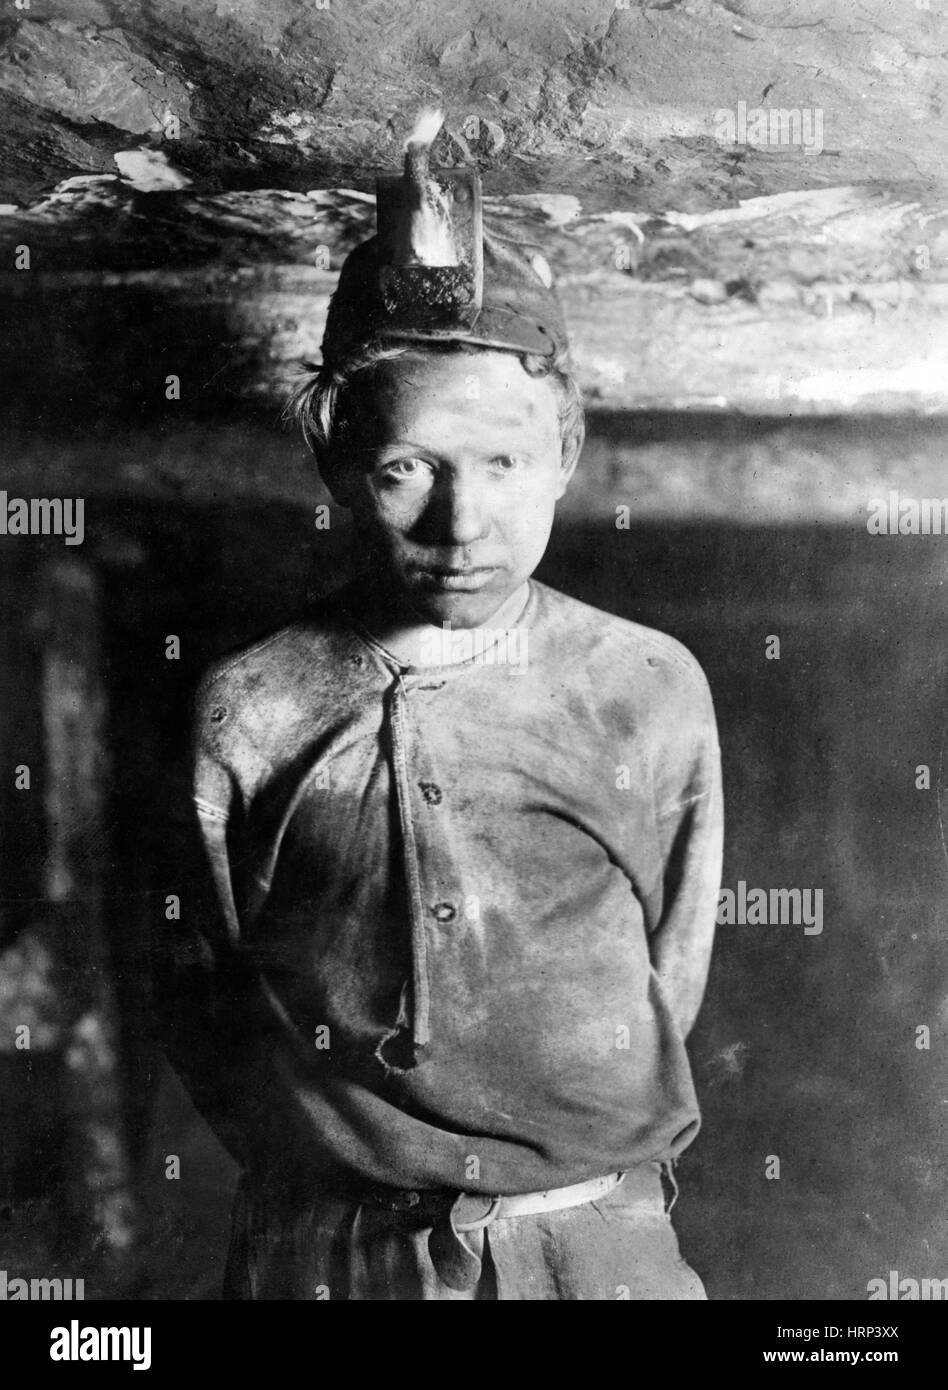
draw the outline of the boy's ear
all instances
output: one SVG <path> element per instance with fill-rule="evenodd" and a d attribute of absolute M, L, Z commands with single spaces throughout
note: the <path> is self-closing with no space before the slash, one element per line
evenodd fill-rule
<path fill-rule="evenodd" d="M 564 451 L 561 463 L 556 497 L 557 501 L 564 495 L 576 470 L 585 438 L 585 424 L 581 421 L 575 427 Z"/>

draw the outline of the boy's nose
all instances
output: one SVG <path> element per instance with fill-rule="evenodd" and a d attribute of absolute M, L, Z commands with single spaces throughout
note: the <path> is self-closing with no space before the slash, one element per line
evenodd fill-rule
<path fill-rule="evenodd" d="M 454 477 L 445 481 L 437 490 L 433 499 L 436 524 L 441 543 L 457 546 L 466 546 L 486 537 L 489 531 L 489 521 L 487 501 L 483 484 L 479 479 Z"/>

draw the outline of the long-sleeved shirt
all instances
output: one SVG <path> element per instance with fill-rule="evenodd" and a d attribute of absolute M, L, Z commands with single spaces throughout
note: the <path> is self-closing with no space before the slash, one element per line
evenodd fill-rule
<path fill-rule="evenodd" d="M 339 1170 L 403 1188 L 455 1188 L 500 1194 L 548 1189 L 679 1154 L 698 1131 L 699 1115 L 684 1043 L 706 982 L 720 878 L 722 823 L 719 749 L 708 685 L 695 659 L 675 639 L 591 608 L 532 580 L 519 627 L 527 659 L 500 663 L 485 653 L 453 665 L 412 667 L 391 656 L 360 624 L 357 582 L 321 601 L 301 620 L 213 668 L 200 687 L 195 722 L 194 799 L 214 893 L 191 892 L 182 899 L 182 927 L 193 926 L 202 940 L 205 991 L 170 1043 L 171 1057 L 232 1152 L 265 1180 L 310 1183 Z"/>

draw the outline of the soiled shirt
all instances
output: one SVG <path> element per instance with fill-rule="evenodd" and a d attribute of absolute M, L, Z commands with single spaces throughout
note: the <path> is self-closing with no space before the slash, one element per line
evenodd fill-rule
<path fill-rule="evenodd" d="M 677 1156 L 698 1130 L 699 1114 L 684 1042 L 706 980 L 720 877 L 722 818 L 718 743 L 708 685 L 694 658 L 674 639 L 587 606 L 531 580 L 516 661 L 491 660 L 484 650 L 457 664 L 416 668 L 390 655 L 360 624 L 358 582 L 323 600 L 299 621 L 214 668 L 201 685 L 195 720 L 194 798 L 212 893 L 195 882 L 182 902 L 182 930 L 197 923 L 205 988 L 172 1039 L 171 1054 L 204 1111 L 240 1160 L 263 1177 L 308 1184 L 339 1170 L 388 1185 L 504 1194 L 543 1190 Z"/>

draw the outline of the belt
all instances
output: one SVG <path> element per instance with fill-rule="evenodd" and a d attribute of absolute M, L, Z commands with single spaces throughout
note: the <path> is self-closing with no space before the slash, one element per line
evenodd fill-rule
<path fill-rule="evenodd" d="M 410 1213 L 422 1222 L 428 1216 L 435 1218 L 449 1208 L 455 1212 L 457 1230 L 474 1230 L 498 1220 L 560 1210 L 597 1200 L 615 1189 L 625 1178 L 625 1173 L 614 1173 L 582 1182 L 541 1192 L 499 1196 L 449 1190 L 423 1191 L 406 1190 L 376 1186 L 362 1187 L 358 1198 L 390 1211 Z"/>
<path fill-rule="evenodd" d="M 433 1265 L 442 1281 L 456 1290 L 474 1290 L 480 1280 L 485 1229 L 496 1221 L 557 1211 L 595 1201 L 613 1191 L 625 1179 L 625 1173 L 613 1173 L 579 1183 L 542 1192 L 497 1196 L 465 1192 L 420 1192 L 369 1187 L 363 1194 L 367 1200 L 392 1212 L 411 1213 L 415 1223 L 431 1224 L 428 1246 Z"/>
<path fill-rule="evenodd" d="M 615 1189 L 623 1181 L 624 1173 L 614 1173 L 580 1183 L 540 1192 L 486 1198 L 490 1205 L 484 1216 L 469 1215 L 465 1207 L 456 1201 L 452 1209 L 460 1219 L 454 1220 L 455 1229 L 459 1231 L 474 1230 L 498 1220 L 555 1211 L 577 1206 L 599 1199 Z M 477 1194 L 464 1193 L 460 1195 L 470 1203 L 485 1200 Z"/>

